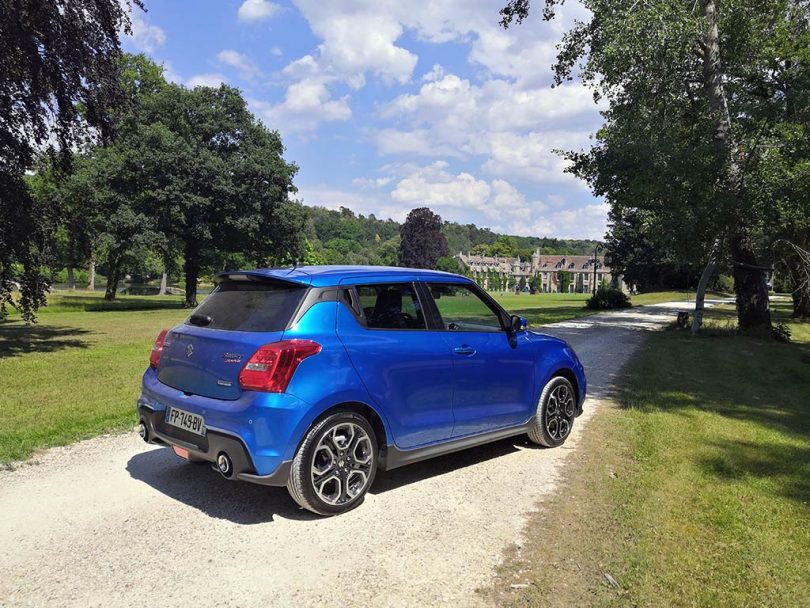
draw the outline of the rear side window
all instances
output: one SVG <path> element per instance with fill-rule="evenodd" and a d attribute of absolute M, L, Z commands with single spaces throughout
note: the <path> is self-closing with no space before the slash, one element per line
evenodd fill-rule
<path fill-rule="evenodd" d="M 268 282 L 224 281 L 211 293 L 186 321 L 186 325 L 198 325 L 213 329 L 260 332 L 279 331 L 285 329 L 306 293 L 306 288 Z M 210 322 L 206 319 L 200 323 L 200 317 L 210 317 Z M 196 322 L 191 321 L 192 316 Z"/>
<path fill-rule="evenodd" d="M 356 287 L 366 323 L 366 327 L 374 329 L 426 329 L 425 319 L 417 296 L 412 285 L 408 283 L 396 284 L 362 285 Z"/>

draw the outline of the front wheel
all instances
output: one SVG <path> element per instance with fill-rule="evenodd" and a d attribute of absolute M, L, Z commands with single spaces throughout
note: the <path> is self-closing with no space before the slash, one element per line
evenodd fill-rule
<path fill-rule="evenodd" d="M 290 495 L 300 506 L 320 515 L 333 515 L 345 512 L 359 505 L 374 480 L 378 463 L 378 448 L 375 435 L 371 426 L 363 416 L 352 412 L 337 412 L 317 423 L 308 431 L 295 456 L 287 486 Z"/>
<path fill-rule="evenodd" d="M 573 424 L 576 413 L 575 392 L 569 380 L 560 376 L 551 379 L 542 391 L 538 404 L 534 425 L 528 434 L 531 441 L 545 447 L 557 447 L 563 444 L 569 435 Z"/>

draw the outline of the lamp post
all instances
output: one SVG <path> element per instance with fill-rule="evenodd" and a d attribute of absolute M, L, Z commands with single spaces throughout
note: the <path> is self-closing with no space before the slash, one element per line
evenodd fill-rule
<path fill-rule="evenodd" d="M 592 292 L 595 296 L 597 288 L 596 284 L 597 278 L 597 255 L 598 251 L 601 247 L 597 244 L 595 247 L 594 252 L 593 264 L 594 268 L 593 273 L 593 277 Z"/>

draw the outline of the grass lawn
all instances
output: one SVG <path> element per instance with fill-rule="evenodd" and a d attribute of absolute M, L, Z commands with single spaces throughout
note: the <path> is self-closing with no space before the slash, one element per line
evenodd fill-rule
<path fill-rule="evenodd" d="M 787 345 L 733 335 L 734 313 L 730 307 L 708 312 L 705 334 L 695 339 L 675 330 L 652 334 L 625 370 L 616 402 L 591 422 L 576 460 L 571 459 L 565 486 L 530 521 L 528 546 L 512 552 L 489 596 L 500 604 L 520 606 L 807 606 L 810 591 L 810 323 L 789 323 L 796 343 Z M 776 320 L 786 320 L 789 303 L 778 303 Z"/>
<path fill-rule="evenodd" d="M 590 294 L 567 294 L 549 293 L 532 295 L 528 294 L 511 294 L 493 294 L 495 298 L 508 312 L 525 317 L 530 325 L 536 325 L 547 324 L 588 315 L 597 312 L 585 308 L 585 303 Z"/>
<path fill-rule="evenodd" d="M 25 458 L 38 448 L 64 444 L 105 432 L 135 426 L 135 402 L 139 393 L 140 376 L 148 364 L 149 351 L 159 330 L 182 320 L 188 313 L 182 310 L 155 310 L 120 312 L 48 312 L 44 308 L 36 325 L 27 326 L 18 319 L 0 323 L 0 462 Z"/>

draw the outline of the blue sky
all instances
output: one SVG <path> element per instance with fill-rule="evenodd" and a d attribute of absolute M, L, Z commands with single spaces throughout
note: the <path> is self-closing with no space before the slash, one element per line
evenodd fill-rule
<path fill-rule="evenodd" d="M 441 2 L 386 0 L 145 0 L 148 12 L 133 11 L 133 34 L 124 40 L 125 50 L 145 53 L 164 65 L 168 79 L 188 86 L 228 84 L 240 88 L 254 113 L 283 136 L 287 159 L 299 164 L 298 197 L 306 204 L 338 208 L 341 204 L 361 213 L 402 220 L 412 208 L 427 205 L 447 220 L 471 222 L 506 233 L 567 238 L 601 238 L 605 232 L 606 205 L 592 196 L 585 184 L 563 172 L 565 164 L 552 150 L 588 147 L 590 134 L 600 126 L 599 111 L 589 91 L 576 81 L 552 89 L 551 67 L 559 37 L 575 18 L 588 18 L 577 2 L 566 3 L 563 15 L 553 23 L 544 23 L 537 12 L 528 22 L 505 31 L 498 25 L 500 0 L 448 0 Z"/>

